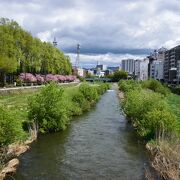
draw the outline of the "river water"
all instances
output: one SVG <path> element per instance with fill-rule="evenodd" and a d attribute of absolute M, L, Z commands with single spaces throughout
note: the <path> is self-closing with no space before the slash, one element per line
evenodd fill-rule
<path fill-rule="evenodd" d="M 40 136 L 36 142 L 32 144 L 31 149 L 19 158 L 21 163 L 14 178 L 18 180 L 71 180 L 81 179 L 86 180 L 104 179 L 110 180 L 114 179 L 123 180 L 139 180 L 144 179 L 144 165 L 148 162 L 144 147 L 138 140 L 132 127 L 127 122 L 119 105 L 119 101 L 116 90 L 110 90 L 105 93 L 95 107 L 89 112 L 80 117 L 74 118 L 70 126 L 63 132 Z"/>

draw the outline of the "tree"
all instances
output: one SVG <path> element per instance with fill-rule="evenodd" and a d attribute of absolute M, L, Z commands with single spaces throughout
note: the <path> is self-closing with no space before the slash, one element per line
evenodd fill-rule
<path fill-rule="evenodd" d="M 58 49 L 48 42 L 43 42 L 39 39 L 34 37 L 28 32 L 24 30 L 19 26 L 17 22 L 4 18 L 0 18 L 0 71 L 3 76 L 5 82 L 7 72 L 8 73 L 17 72 L 17 75 L 23 72 L 48 74 L 48 73 L 68 75 L 72 73 L 72 68 L 69 57 L 64 55 L 64 53 Z"/>
<path fill-rule="evenodd" d="M 116 81 L 117 82 L 122 79 L 127 79 L 128 75 L 128 73 L 122 70 L 118 70 L 120 71 L 116 71 L 113 76 L 113 81 Z"/>

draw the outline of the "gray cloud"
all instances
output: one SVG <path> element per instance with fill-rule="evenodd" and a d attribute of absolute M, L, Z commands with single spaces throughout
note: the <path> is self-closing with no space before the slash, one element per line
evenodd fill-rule
<path fill-rule="evenodd" d="M 0 0 L 0 16 L 16 20 L 27 30 L 37 37 L 44 41 L 52 41 L 54 36 L 55 36 L 58 42 L 58 47 L 67 52 L 75 52 L 76 44 L 80 43 L 82 48 L 80 52 L 87 53 L 95 53 L 106 54 L 109 52 L 119 54 L 148 54 L 151 49 L 158 48 L 162 46 L 169 48 L 180 43 L 180 5 L 179 0 L 153 0 L 149 1 L 141 0 L 79 0 L 30 0 L 26 1 L 22 0 Z"/>

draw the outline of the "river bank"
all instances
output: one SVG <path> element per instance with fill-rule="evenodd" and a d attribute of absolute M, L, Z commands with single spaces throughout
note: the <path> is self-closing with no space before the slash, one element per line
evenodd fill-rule
<path fill-rule="evenodd" d="M 134 81 L 123 81 L 119 83 L 119 85 L 121 90 L 120 94 L 120 98 L 124 97 L 123 98 L 123 108 L 128 118 L 133 125 L 136 130 L 138 135 L 144 138 L 147 143 L 146 148 L 149 153 L 150 158 L 152 167 L 158 174 L 158 179 L 176 180 L 180 180 L 180 158 L 179 153 L 180 149 L 179 140 L 179 116 L 174 116 L 179 114 L 179 110 L 176 111 L 176 107 L 170 110 L 167 106 L 167 102 L 171 102 L 171 107 L 174 107 L 172 103 L 178 103 L 178 97 L 176 97 L 176 101 L 172 102 L 172 96 L 168 94 L 168 90 L 162 88 L 166 88 L 161 86 L 162 85 L 156 84 L 156 89 L 159 85 L 161 87 L 155 90 L 164 93 L 163 97 L 158 93 L 152 92 L 149 90 L 145 90 L 141 88 L 143 87 L 141 84 Z M 156 179 L 149 169 L 146 174 L 147 179 Z M 144 82 L 147 88 L 147 84 L 152 82 Z M 156 113 L 152 117 L 151 113 Z M 153 82 L 154 86 L 157 82 Z M 149 120 L 146 122 L 146 118 Z M 153 86 L 150 87 L 153 88 Z M 157 105 L 160 104 L 160 106 Z M 163 110 L 166 109 L 166 111 Z"/>
<path fill-rule="evenodd" d="M 47 134 L 39 137 L 32 145 L 31 149 L 20 157 L 20 161 L 21 163 L 14 177 L 16 179 L 24 179 L 29 180 L 35 178 L 46 180 L 51 179 L 127 179 L 144 180 L 144 167 L 148 162 L 144 146 L 139 142 L 131 125 L 127 122 L 119 105 L 119 101 L 117 91 L 118 87 L 108 90 L 101 98 L 92 110 L 78 117 L 74 117 L 67 129 L 59 133 Z"/>
<path fill-rule="evenodd" d="M 52 109 L 57 115 L 58 111 L 54 111 L 58 105 L 62 104 L 64 109 L 63 113 L 67 113 L 63 115 L 61 110 L 59 118 L 63 117 L 62 121 L 59 125 L 54 126 L 55 130 L 64 130 L 69 123 L 72 116 L 81 115 L 84 111 L 88 111 L 95 103 L 104 92 L 108 89 L 108 85 L 104 84 L 94 85 L 96 86 L 91 86 L 83 84 L 79 86 L 68 88 L 67 87 L 62 97 L 62 93 L 64 90 L 61 89 L 56 85 L 51 84 L 46 87 L 39 92 L 41 93 L 36 93 L 31 99 L 31 101 L 34 97 L 41 106 L 38 111 L 38 115 L 43 110 L 42 107 L 43 102 L 39 102 L 36 98 L 38 98 L 40 94 L 44 93 L 45 97 L 41 100 L 45 99 L 50 98 L 49 100 L 44 102 L 44 104 L 49 109 L 45 110 L 47 114 L 54 117 L 54 114 L 48 114 L 48 110 Z M 10 174 L 14 172 L 19 163 L 17 157 L 29 149 L 29 145 L 37 138 L 38 131 L 42 132 L 42 127 L 44 128 L 43 132 L 47 131 L 49 133 L 48 124 L 42 126 L 41 121 L 37 124 L 31 122 L 33 126 L 31 126 L 29 139 L 18 143 L 13 143 L 12 145 L 8 145 L 5 150 L 2 154 L 2 161 L 4 155 L 5 160 L 5 164 L 1 172 L 1 177 L 4 178 L 6 174 Z M 30 107 L 27 103 L 28 112 L 26 115 L 27 118 L 28 113 L 33 113 L 31 109 L 35 107 L 32 103 Z M 51 106 L 47 106 L 46 102 L 51 104 Z M 57 120 L 62 120 L 60 119 L 53 119 L 58 122 Z M 53 130 L 51 125 L 50 131 Z M 38 107 L 36 102 L 36 109 Z M 46 117 L 44 115 L 44 120 Z M 38 119 L 42 119 L 42 117 Z M 63 103 L 66 102 L 66 104 Z"/>

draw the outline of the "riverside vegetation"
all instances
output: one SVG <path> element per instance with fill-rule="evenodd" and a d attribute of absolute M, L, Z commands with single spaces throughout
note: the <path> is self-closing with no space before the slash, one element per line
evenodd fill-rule
<path fill-rule="evenodd" d="M 18 142 L 23 141 L 28 138 L 28 130 L 29 128 L 34 130 L 38 133 L 48 133 L 55 132 L 66 129 L 71 120 L 72 116 L 80 115 L 84 112 L 89 110 L 96 103 L 100 97 L 109 87 L 109 85 L 104 83 L 91 85 L 83 83 L 79 86 L 69 87 L 63 88 L 59 86 L 54 82 L 51 83 L 42 88 L 39 92 L 35 92 L 34 94 L 24 94 L 4 96 L 0 97 L 0 103 L 5 105 L 0 107 L 0 156 L 0 170 L 7 161 L 4 155 L 4 151 L 9 144 Z"/>
<path fill-rule="evenodd" d="M 124 92 L 125 98 L 122 103 L 124 111 L 128 119 L 132 123 L 136 130 L 138 135 L 145 139 L 147 143 L 146 145 L 147 149 L 151 152 L 152 158 L 152 166 L 159 172 L 159 176 L 163 179 L 168 179 L 176 180 L 180 179 L 180 154 L 179 156 L 180 148 L 179 140 L 180 138 L 180 96 L 170 93 L 169 89 L 156 80 L 149 80 L 141 82 L 131 80 L 127 81 L 123 80 L 119 82 L 119 88 Z M 147 172 L 147 178 L 153 179 L 153 175 Z"/>
<path fill-rule="evenodd" d="M 28 72 L 28 73 L 45 75 L 50 74 L 56 74 L 67 75 L 71 74 L 72 68 L 69 56 L 64 55 L 64 53 L 50 43 L 48 42 L 43 42 L 39 39 L 34 37 L 28 32 L 21 28 L 18 23 L 12 20 L 5 18 L 0 18 L 0 41 L 1 39 L 0 48 L 0 65 L 1 69 L 0 78 L 0 86 L 4 86 L 7 82 L 12 84 L 13 82 L 18 81 L 18 74 Z"/>

